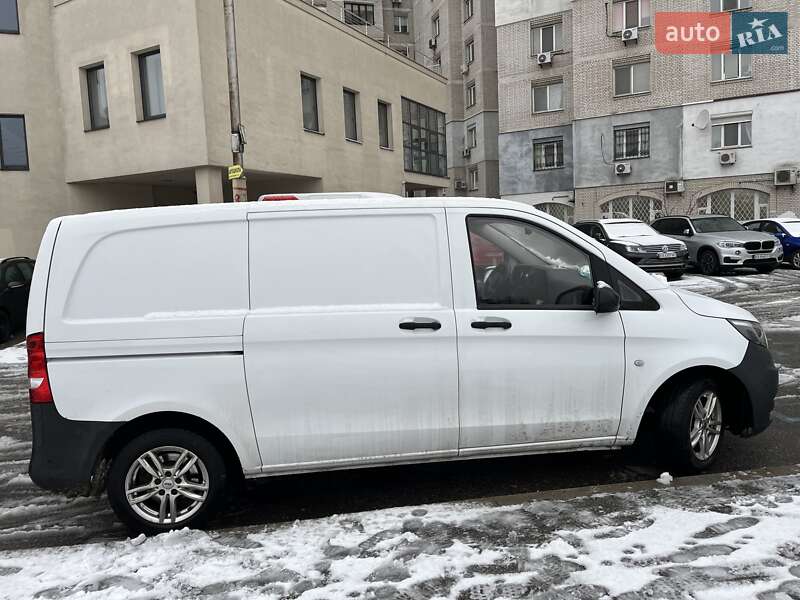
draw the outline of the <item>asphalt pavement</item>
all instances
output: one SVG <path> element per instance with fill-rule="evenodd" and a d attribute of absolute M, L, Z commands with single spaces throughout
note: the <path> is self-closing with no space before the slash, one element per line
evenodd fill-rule
<path fill-rule="evenodd" d="M 367 469 L 262 479 L 249 483 L 233 498 L 212 526 L 219 529 L 328 516 L 349 512 L 414 505 L 655 479 L 664 468 L 653 457 L 631 450 L 608 452 L 585 452 Z M 781 380 L 773 423 L 766 432 L 749 440 L 726 435 L 720 457 L 711 471 L 726 472 L 800 464 L 800 295 L 800 271 L 782 269 L 770 275 L 745 273 L 722 277 L 687 276 L 675 285 L 722 299 L 750 310 L 765 324 L 775 358 L 781 367 Z M 0 550 L 77 543 L 95 540 L 123 539 L 127 534 L 114 517 L 105 498 L 69 498 L 37 489 L 25 475 L 31 446 L 24 364 L 0 364 Z"/>

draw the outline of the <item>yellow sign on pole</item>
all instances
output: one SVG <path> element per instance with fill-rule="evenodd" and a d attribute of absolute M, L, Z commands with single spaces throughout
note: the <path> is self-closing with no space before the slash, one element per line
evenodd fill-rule
<path fill-rule="evenodd" d="M 238 165 L 233 165 L 228 168 L 228 180 L 232 180 L 241 178 L 244 172 L 242 166 Z"/>

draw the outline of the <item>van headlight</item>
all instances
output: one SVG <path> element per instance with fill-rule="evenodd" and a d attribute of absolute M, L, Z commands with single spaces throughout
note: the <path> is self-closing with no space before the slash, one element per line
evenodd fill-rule
<path fill-rule="evenodd" d="M 760 323 L 752 321 L 736 320 L 730 319 L 728 320 L 735 329 L 748 340 L 764 347 L 768 347 L 768 341 L 763 328 Z"/>
<path fill-rule="evenodd" d="M 744 242 L 730 241 L 721 241 L 716 244 L 722 248 L 744 248 Z"/>
<path fill-rule="evenodd" d="M 625 250 L 629 253 L 646 253 L 646 251 L 641 245 L 635 244 L 625 244 L 624 246 Z"/>

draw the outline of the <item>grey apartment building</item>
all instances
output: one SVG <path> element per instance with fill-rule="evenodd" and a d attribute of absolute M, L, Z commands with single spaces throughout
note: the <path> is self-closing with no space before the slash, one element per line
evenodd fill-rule
<path fill-rule="evenodd" d="M 460 196 L 499 197 L 497 55 L 494 0 L 365 0 L 353 1 L 327 0 L 305 0 L 310 4 L 340 18 L 346 23 L 447 78 L 448 108 L 446 112 L 447 174 L 450 178 L 447 194 Z M 427 147 L 435 143 L 430 136 L 412 137 L 414 146 Z"/>
<path fill-rule="evenodd" d="M 800 2 L 788 0 L 497 0 L 500 186 L 501 197 L 527 202 L 567 221 L 584 218 L 629 217 L 650 221 L 660 215 L 681 213 L 726 214 L 740 220 L 800 213 L 800 186 L 796 185 L 800 158 Z M 720 55 L 670 55 L 657 52 L 654 41 L 654 21 L 656 12 L 714 12 L 723 11 L 788 12 L 788 54 Z"/>
<path fill-rule="evenodd" d="M 0 0 L 0 255 L 35 255 L 44 226 L 54 217 L 90 211 L 231 200 L 231 188 L 226 176 L 232 157 L 223 8 L 220 0 Z M 242 117 L 247 129 L 245 165 L 251 200 L 263 193 L 373 191 L 399 194 L 442 195 L 449 190 L 445 115 L 450 112 L 447 80 L 431 68 L 425 67 L 354 26 L 298 0 L 236 0 L 236 13 Z M 397 49 L 407 44 L 397 35 Z"/>

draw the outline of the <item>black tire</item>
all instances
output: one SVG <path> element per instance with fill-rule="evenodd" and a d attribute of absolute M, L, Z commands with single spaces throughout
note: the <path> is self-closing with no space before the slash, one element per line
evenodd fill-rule
<path fill-rule="evenodd" d="M 719 387 L 713 379 L 702 378 L 683 382 L 675 386 L 658 416 L 658 428 L 661 444 L 670 468 L 679 473 L 696 473 L 708 468 L 717 458 L 721 449 L 724 432 L 724 406 Z M 714 436 L 716 441 L 706 456 L 692 446 L 692 428 L 695 418 L 694 408 L 700 399 L 706 397 L 708 393 L 716 395 L 718 408 L 719 424 L 715 418 L 709 419 L 715 430 L 718 429 L 718 435 Z"/>
<path fill-rule="evenodd" d="M 768 274 L 773 272 L 777 267 L 777 265 L 761 265 L 756 267 L 756 270 L 761 274 Z"/>
<path fill-rule="evenodd" d="M 681 279 L 684 274 L 685 270 L 676 270 L 672 271 L 666 271 L 664 274 L 668 281 L 676 281 Z"/>
<path fill-rule="evenodd" d="M 795 252 L 790 261 L 791 266 L 795 269 L 796 269 L 800 270 L 800 250 L 799 250 Z"/>
<path fill-rule="evenodd" d="M 227 471 L 225 463 L 219 451 L 204 437 L 188 430 L 170 428 L 150 431 L 142 434 L 124 445 L 113 459 L 107 477 L 107 490 L 109 501 L 118 518 L 133 532 L 153 534 L 186 527 L 201 528 L 213 514 L 220 500 L 226 493 Z M 177 448 L 171 455 L 178 455 L 180 450 L 185 450 L 199 459 L 191 466 L 196 475 L 191 471 L 182 478 L 169 471 L 169 462 L 160 462 L 165 474 L 172 476 L 151 480 L 160 482 L 158 491 L 145 502 L 136 503 L 142 512 L 149 511 L 153 504 L 163 503 L 161 497 L 171 501 L 170 496 L 175 496 L 175 512 L 180 513 L 182 506 L 200 502 L 188 498 L 175 488 L 184 486 L 201 486 L 203 477 L 202 467 L 207 477 L 207 488 L 204 499 L 193 513 L 186 517 L 179 516 L 174 523 L 168 517 L 162 522 L 148 520 L 133 508 L 126 495 L 126 481 L 130 472 L 151 476 L 136 464 L 146 452 L 168 447 Z M 146 489 L 141 495 L 149 493 Z M 197 494 L 204 492 L 190 491 Z M 171 482 L 167 488 L 168 478 Z M 135 480 L 130 485 L 136 485 Z"/>
<path fill-rule="evenodd" d="M 704 275 L 717 275 L 720 271 L 720 263 L 716 252 L 710 249 L 706 249 L 701 251 L 698 257 L 698 265 L 700 272 Z"/>
<path fill-rule="evenodd" d="M 0 343 L 7 341 L 10 337 L 12 332 L 11 329 L 11 324 L 9 316 L 4 311 L 0 310 Z"/>

